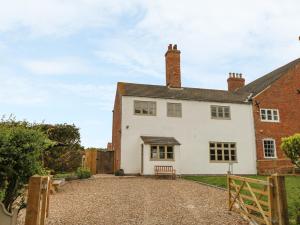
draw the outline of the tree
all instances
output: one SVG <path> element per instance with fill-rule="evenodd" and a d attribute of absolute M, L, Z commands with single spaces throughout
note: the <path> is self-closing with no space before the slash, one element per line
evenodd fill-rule
<path fill-rule="evenodd" d="M 41 153 L 54 143 L 49 140 L 45 134 L 38 130 L 30 128 L 27 123 L 12 123 L 8 121 L 2 121 L 0 125 L 0 190 L 4 190 L 5 193 L 2 201 L 8 211 L 11 211 L 13 202 L 20 196 L 24 185 L 28 183 L 29 177 L 36 174 L 41 174 L 43 171 L 41 160 Z"/>
<path fill-rule="evenodd" d="M 49 139 L 56 142 L 55 145 L 45 150 L 43 156 L 44 166 L 49 169 L 53 170 L 55 172 L 68 172 L 75 171 L 81 164 L 82 157 L 84 148 L 80 144 L 80 136 L 79 129 L 75 125 L 63 124 L 50 125 L 48 124 L 41 124 L 37 125 L 38 129 L 45 133 Z"/>
<path fill-rule="evenodd" d="M 289 137 L 283 138 L 282 139 L 281 149 L 285 152 L 286 156 L 290 158 L 292 163 L 296 165 L 296 166 L 300 168 L 300 134 L 296 134 L 294 135 Z"/>

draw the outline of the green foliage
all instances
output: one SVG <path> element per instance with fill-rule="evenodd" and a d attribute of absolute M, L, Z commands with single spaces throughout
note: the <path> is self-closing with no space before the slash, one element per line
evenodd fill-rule
<path fill-rule="evenodd" d="M 75 172 L 70 172 L 72 173 L 62 173 L 56 174 L 54 175 L 54 179 L 65 179 L 67 181 L 78 179 L 78 178 Z"/>
<path fill-rule="evenodd" d="M 281 149 L 285 152 L 286 156 L 290 158 L 292 163 L 296 165 L 296 166 L 300 168 L 300 134 L 296 134 L 294 135 L 289 137 L 283 138 L 282 139 Z"/>
<path fill-rule="evenodd" d="M 88 168 L 80 167 L 76 170 L 76 174 L 79 179 L 84 179 L 89 178 L 91 177 L 91 173 L 89 169 Z"/>
<path fill-rule="evenodd" d="M 56 142 L 56 145 L 52 147 L 45 150 L 43 156 L 44 162 L 44 166 L 49 169 L 56 173 L 67 172 L 75 171 L 81 164 L 82 157 L 83 153 L 83 148 L 80 144 L 80 136 L 79 129 L 74 125 L 62 124 L 52 125 L 46 124 L 42 124 L 37 126 L 39 129 L 47 135 L 49 139 Z"/>
<path fill-rule="evenodd" d="M 41 161 L 41 153 L 46 149 L 53 145 L 53 142 L 49 140 L 45 134 L 36 129 L 32 129 L 31 125 L 26 122 L 15 122 L 13 119 L 7 120 L 2 119 L 0 126 L 0 190 L 5 192 L 2 202 L 9 211 L 11 211 L 12 204 L 21 193 L 22 190 L 27 183 L 30 176 L 37 174 L 44 173 Z"/>

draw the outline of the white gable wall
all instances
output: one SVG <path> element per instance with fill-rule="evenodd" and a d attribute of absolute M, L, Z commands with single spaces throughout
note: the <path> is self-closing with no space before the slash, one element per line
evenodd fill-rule
<path fill-rule="evenodd" d="M 124 96 L 122 99 L 122 118 L 121 151 L 121 168 L 127 173 L 140 173 L 141 169 L 141 141 L 140 136 L 157 136 L 174 137 L 182 144 L 179 148 L 180 154 L 180 162 L 176 161 L 176 170 L 182 174 L 225 174 L 228 170 L 228 163 L 209 163 L 209 141 L 230 142 L 236 142 L 237 150 L 237 162 L 233 166 L 233 172 L 239 174 L 256 174 L 256 159 L 255 142 L 252 111 L 252 106 L 244 104 L 233 104 L 209 102 L 183 101 L 150 98 L 132 97 Z M 156 116 L 144 116 L 134 115 L 134 100 L 156 101 L 157 107 Z M 230 106 L 231 116 L 230 120 L 211 119 L 210 105 L 219 105 Z M 182 103 L 182 118 L 167 117 L 167 102 Z M 143 170 L 146 174 L 154 170 L 151 167 L 154 162 L 149 163 L 143 163 L 151 166 Z M 144 155 L 149 154 L 144 159 L 150 159 L 150 147 L 144 149 Z M 157 165 L 161 164 L 160 161 Z"/>

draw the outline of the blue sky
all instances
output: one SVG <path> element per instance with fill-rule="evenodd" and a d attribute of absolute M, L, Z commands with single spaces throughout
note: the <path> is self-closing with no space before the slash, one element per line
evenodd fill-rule
<path fill-rule="evenodd" d="M 167 0 L 163 1 L 113 0 L 26 0 L 12 0 L 8 1 L 0 0 L 0 115 L 14 114 L 17 118 L 31 121 L 51 123 L 73 123 L 80 128 L 83 146 L 104 147 L 111 137 L 112 108 L 117 81 L 157 84 L 165 84 L 165 69 L 164 54 L 169 43 L 177 43 L 182 53 L 182 86 L 222 89 L 226 89 L 228 72 L 242 73 L 248 82 L 292 60 L 300 57 L 300 43 L 298 39 L 300 32 L 300 2 L 296 0 L 279 1 L 275 0 L 229 1 L 187 1 Z"/>

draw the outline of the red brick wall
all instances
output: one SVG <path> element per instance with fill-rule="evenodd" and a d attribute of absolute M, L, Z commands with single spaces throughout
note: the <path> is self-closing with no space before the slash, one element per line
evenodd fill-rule
<path fill-rule="evenodd" d="M 173 45 L 169 45 L 168 50 L 165 55 L 166 65 L 166 85 L 172 87 L 176 88 L 180 88 L 181 86 L 181 80 L 180 61 L 180 51 L 178 50 L 176 45 L 172 46 Z"/>
<path fill-rule="evenodd" d="M 122 108 L 121 103 L 122 95 L 121 97 L 122 89 L 122 83 L 118 83 L 117 90 L 115 98 L 113 114 L 113 118 L 112 137 L 112 147 L 115 153 L 114 154 L 114 171 L 120 169 L 121 151 L 121 114 Z"/>
<path fill-rule="evenodd" d="M 261 93 L 256 96 L 253 100 L 253 110 L 255 130 L 257 155 L 257 165 L 259 173 L 271 173 L 284 171 L 284 167 L 289 167 L 291 164 L 284 154 L 280 147 L 281 143 L 281 138 L 295 134 L 300 132 L 300 95 L 297 91 L 300 87 L 300 63 L 293 68 L 292 68 L 284 75 Z M 263 143 L 262 138 L 273 138 L 276 142 L 277 159 L 264 159 Z M 262 122 L 260 119 L 260 108 L 279 109 L 280 123 L 272 122 Z M 255 103 L 255 102 L 259 104 L 259 108 Z"/>

